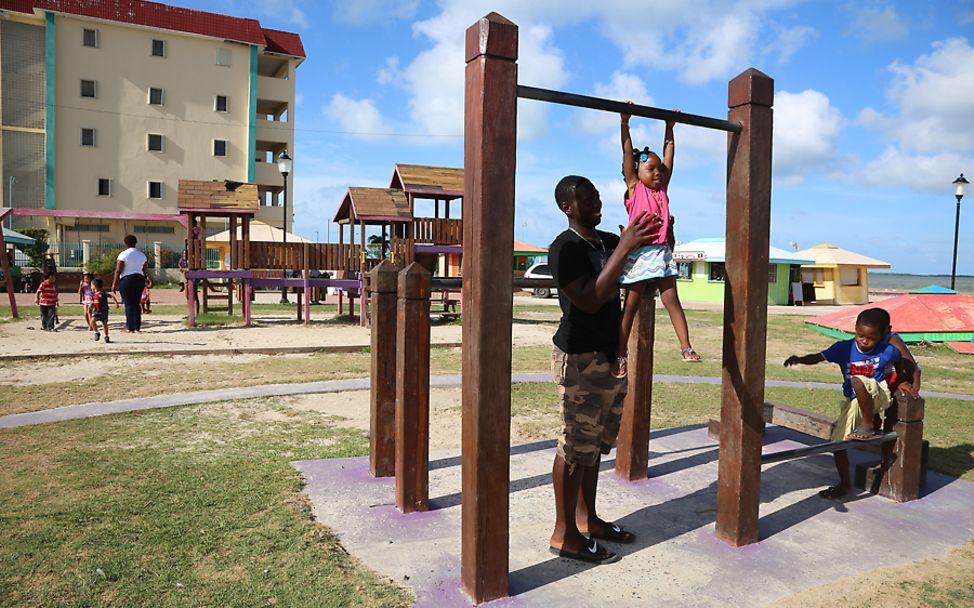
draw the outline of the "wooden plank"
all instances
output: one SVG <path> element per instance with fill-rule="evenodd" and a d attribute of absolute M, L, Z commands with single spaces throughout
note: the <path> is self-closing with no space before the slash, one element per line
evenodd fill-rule
<path fill-rule="evenodd" d="M 655 330 L 655 305 L 654 289 L 646 288 L 633 324 L 633 330 L 630 334 L 628 349 L 629 357 L 628 391 L 625 402 L 618 439 L 615 470 L 617 475 L 628 481 L 646 479 L 648 471 L 648 450 L 652 397 Z"/>
<path fill-rule="evenodd" d="M 371 293 L 373 316 L 371 330 L 370 432 L 370 446 L 369 457 L 370 473 L 375 477 L 387 477 L 395 475 L 396 387 L 397 292 L 397 267 L 387 260 L 379 264 L 372 272 L 373 289 Z"/>
<path fill-rule="evenodd" d="M 758 527 L 767 323 L 767 272 L 769 255 L 773 79 L 752 68 L 729 82 L 728 121 L 741 121 L 744 126 L 741 133 L 728 133 L 728 171 L 726 217 L 726 270 L 722 364 L 720 455 L 718 471 L 716 535 L 736 547 L 759 541 Z"/>
<path fill-rule="evenodd" d="M 404 513 L 428 510 L 429 442 L 429 367 L 430 350 L 429 287 L 430 274 L 420 265 L 414 264 L 399 272 L 396 345 L 396 389 L 395 412 L 396 435 L 395 444 L 395 490 L 397 508 Z"/>
<path fill-rule="evenodd" d="M 886 443 L 896 441 L 898 436 L 896 432 L 890 432 L 869 440 L 847 440 L 836 442 L 829 442 L 793 449 L 779 451 L 761 455 L 761 465 L 790 460 L 816 454 Z"/>
<path fill-rule="evenodd" d="M 463 293 L 464 329 L 462 359 L 462 455 L 461 580 L 464 591 L 478 604 L 508 595 L 509 491 L 512 328 L 512 280 L 517 106 L 516 102 L 518 27 L 497 13 L 491 13 L 466 30 L 464 173 L 464 243 L 463 274 L 466 281 Z"/>
<path fill-rule="evenodd" d="M 764 406 L 764 419 L 766 423 L 770 423 L 787 428 L 815 437 L 827 440 L 831 438 L 835 423 L 835 418 L 795 407 L 782 404 L 765 401 Z"/>

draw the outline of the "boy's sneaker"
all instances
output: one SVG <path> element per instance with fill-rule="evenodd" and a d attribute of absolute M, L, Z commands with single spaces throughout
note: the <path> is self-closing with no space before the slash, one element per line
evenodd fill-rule
<path fill-rule="evenodd" d="M 101 337 L 100 332 L 96 331 L 95 330 L 94 339 L 96 342 L 100 340 Z"/>
<path fill-rule="evenodd" d="M 104 340 L 105 343 L 111 343 L 110 339 L 108 335 L 105 335 Z"/>

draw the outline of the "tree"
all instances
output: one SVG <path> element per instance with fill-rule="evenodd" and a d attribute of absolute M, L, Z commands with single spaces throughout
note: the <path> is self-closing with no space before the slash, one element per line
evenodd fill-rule
<path fill-rule="evenodd" d="M 44 256 L 50 248 L 47 230 L 38 228 L 23 228 L 17 230 L 22 234 L 34 239 L 34 244 L 22 246 L 21 249 L 28 257 L 30 266 L 38 268 L 43 268 L 44 264 Z"/>

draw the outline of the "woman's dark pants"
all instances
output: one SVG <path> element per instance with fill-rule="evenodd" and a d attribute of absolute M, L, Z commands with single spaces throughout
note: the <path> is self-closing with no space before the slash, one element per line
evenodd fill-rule
<path fill-rule="evenodd" d="M 145 285 L 145 276 L 141 274 L 133 274 L 123 277 L 120 281 L 119 290 L 125 309 L 126 325 L 126 329 L 130 331 L 140 331 L 141 327 L 141 295 Z"/>

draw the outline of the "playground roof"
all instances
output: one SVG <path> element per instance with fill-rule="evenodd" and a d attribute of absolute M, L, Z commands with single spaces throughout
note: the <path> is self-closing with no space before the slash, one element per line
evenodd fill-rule
<path fill-rule="evenodd" d="M 2 230 L 4 242 L 8 244 L 21 245 L 29 245 L 34 243 L 34 239 L 15 231 L 4 227 Z"/>
<path fill-rule="evenodd" d="M 274 242 L 279 243 L 283 242 L 283 235 L 285 231 L 274 226 L 258 221 L 252 221 L 249 228 L 251 242 Z M 207 242 L 229 242 L 230 234 L 230 230 L 226 230 L 207 238 Z M 308 240 L 289 232 L 287 234 L 287 242 L 292 243 L 313 243 L 313 241 Z M 237 225 L 237 239 L 242 239 L 242 227 Z"/>
<path fill-rule="evenodd" d="M 848 265 L 872 268 L 891 268 L 889 263 L 854 252 L 842 249 L 834 245 L 823 243 L 795 253 L 797 255 L 814 260 L 814 264 L 805 265 L 819 267 L 832 267 L 842 265 Z"/>
<path fill-rule="evenodd" d="M 368 223 L 411 222 L 413 218 L 407 199 L 402 190 L 386 188 L 349 187 L 333 218 L 334 222 L 341 224 L 363 222 Z"/>
<path fill-rule="evenodd" d="M 389 188 L 404 190 L 408 194 L 425 198 L 449 199 L 464 197 L 464 169 L 456 168 L 416 165 L 396 163 Z"/>
<path fill-rule="evenodd" d="M 856 318 L 861 311 L 870 308 L 883 308 L 890 313 L 893 330 L 900 334 L 905 341 L 920 341 L 971 340 L 974 335 L 974 296 L 962 293 L 948 294 L 929 293 L 925 294 L 910 293 L 873 303 L 849 308 L 805 320 L 806 324 L 821 332 L 834 337 L 852 337 Z"/>
<path fill-rule="evenodd" d="M 725 262 L 725 254 L 726 244 L 724 238 L 702 238 L 677 245 L 674 249 L 674 254 L 681 254 L 685 257 L 690 256 L 695 260 L 704 260 L 710 262 Z M 813 261 L 806 257 L 771 246 L 769 246 L 769 263 L 776 264 L 808 264 Z"/>
<path fill-rule="evenodd" d="M 189 211 L 207 213 L 216 215 L 223 214 L 235 214 L 256 213 L 258 206 L 258 192 L 257 185 L 226 180 L 216 180 L 208 181 L 179 179 L 178 188 L 178 200 L 177 207 L 181 213 Z"/>

